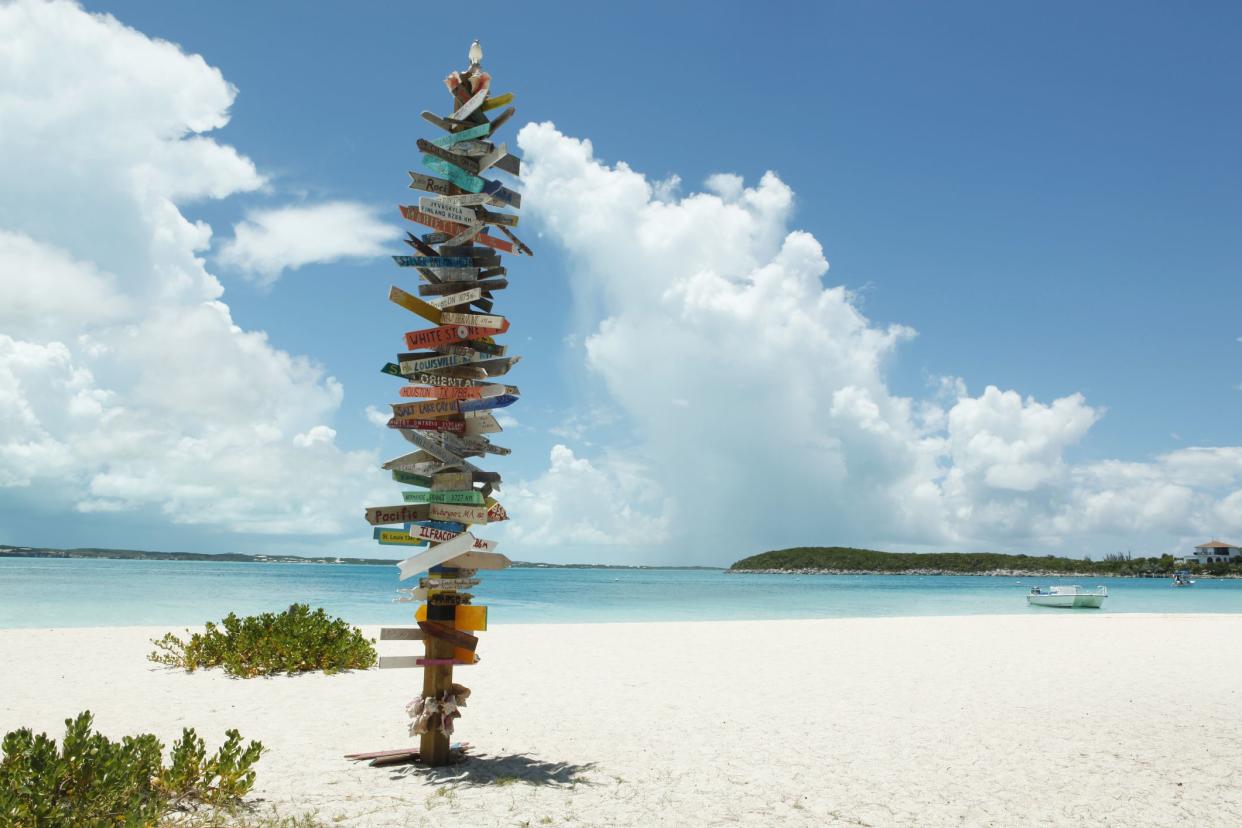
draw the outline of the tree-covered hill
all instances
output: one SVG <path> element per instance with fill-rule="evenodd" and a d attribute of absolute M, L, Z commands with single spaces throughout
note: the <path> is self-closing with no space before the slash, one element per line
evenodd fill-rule
<path fill-rule="evenodd" d="M 993 553 L 894 553 L 844 547 L 800 547 L 760 553 L 735 562 L 730 568 L 731 572 L 822 570 L 826 571 L 887 573 L 930 572 L 957 574 L 1012 572 L 1076 575 L 1112 575 L 1167 574 L 1183 568 L 1204 574 L 1233 575 L 1242 574 L 1242 564 L 1223 564 L 1203 567 L 1175 563 L 1171 555 L 1148 558 L 1133 558 L 1128 555 L 1111 555 L 1100 561 L 1052 556 L 1034 556 Z"/>

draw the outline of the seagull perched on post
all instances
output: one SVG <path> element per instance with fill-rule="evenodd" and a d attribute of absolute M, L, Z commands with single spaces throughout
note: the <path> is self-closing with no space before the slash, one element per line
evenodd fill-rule
<path fill-rule="evenodd" d="M 483 57 L 483 51 L 480 43 L 477 39 L 473 41 L 468 54 L 469 59 L 472 67 L 480 65 Z"/>

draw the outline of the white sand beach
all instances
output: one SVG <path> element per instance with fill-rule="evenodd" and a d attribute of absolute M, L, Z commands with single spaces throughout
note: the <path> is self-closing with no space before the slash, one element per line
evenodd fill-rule
<path fill-rule="evenodd" d="M 374 768 L 342 758 L 344 753 L 409 746 L 404 705 L 422 687 L 419 669 L 237 680 L 215 671 L 186 674 L 147 663 L 148 640 L 167 628 L 0 630 L 0 731 L 29 725 L 60 738 L 64 719 L 88 707 L 109 736 L 150 730 L 168 742 L 193 725 L 213 749 L 230 726 L 268 746 L 251 799 L 290 815 L 315 811 L 325 823 L 358 826 L 710 826 L 714 825 L 993 826 L 1026 825 L 1201 826 L 1242 824 L 1242 616 L 1049 613 L 1040 615 L 699 623 L 497 626 L 482 635 L 480 664 L 456 673 L 474 692 L 455 737 L 473 746 L 468 763 L 444 769 Z M 417 642 L 381 642 L 382 654 L 416 654 Z"/>

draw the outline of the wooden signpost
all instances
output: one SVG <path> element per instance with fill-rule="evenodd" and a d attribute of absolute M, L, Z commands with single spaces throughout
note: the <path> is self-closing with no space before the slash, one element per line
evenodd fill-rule
<path fill-rule="evenodd" d="M 398 564 L 400 581 L 421 575 L 417 588 L 400 590 L 399 601 L 421 602 L 414 616 L 418 628 L 384 628 L 380 640 L 423 643 L 423 655 L 380 657 L 380 668 L 422 668 L 422 691 L 409 706 L 411 735 L 420 736 L 419 748 L 348 755 L 384 765 L 413 760 L 432 767 L 451 762 L 450 735 L 470 691 L 453 681 L 453 668 L 477 663 L 478 633 L 487 629 L 487 607 L 474 604 L 469 590 L 479 585 L 475 572 L 502 569 L 510 563 L 493 541 L 475 537 L 469 529 L 509 518 L 495 496 L 502 482 L 498 473 L 484 471 L 466 459 L 509 453 L 486 436 L 503 430 L 490 411 L 518 401 L 518 388 L 487 380 L 508 372 L 519 360 L 493 339 L 509 331 L 509 319 L 492 311 L 496 293 L 509 285 L 500 254 L 531 256 L 533 252 L 508 229 L 519 225 L 520 194 L 481 173 L 519 176 L 522 165 L 494 135 L 516 112 L 510 105 L 491 121 L 485 113 L 508 106 L 514 94 L 491 95 L 491 76 L 481 68 L 482 51 L 476 40 L 470 51 L 470 67 L 447 77 L 449 115 L 421 114 L 442 133 L 415 142 L 428 173 L 410 171 L 410 188 L 424 192 L 415 206 L 400 206 L 401 216 L 434 232 L 410 232 L 405 241 L 415 255 L 393 256 L 405 282 L 390 289 L 389 300 L 431 324 L 402 334 L 408 352 L 385 364 L 381 371 L 405 381 L 398 394 L 412 401 L 393 403 L 389 425 L 418 449 L 382 464 L 397 484 L 420 488 L 402 491 L 403 504 L 367 508 L 365 514 L 378 544 L 407 547 L 413 554 Z"/>

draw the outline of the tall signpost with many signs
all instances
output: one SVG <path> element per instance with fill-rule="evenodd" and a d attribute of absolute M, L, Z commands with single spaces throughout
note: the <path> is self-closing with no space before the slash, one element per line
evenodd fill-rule
<path fill-rule="evenodd" d="M 510 453 L 486 436 L 502 430 L 491 411 L 517 402 L 519 390 L 498 380 L 519 360 L 496 340 L 509 329 L 509 320 L 494 312 L 495 294 L 508 286 L 505 255 L 533 255 L 509 228 L 517 227 L 521 196 L 496 177 L 496 172 L 520 176 L 520 162 L 497 137 L 500 128 L 514 116 L 511 93 L 492 95 L 490 75 L 481 68 L 482 51 L 477 41 L 471 46 L 469 69 L 452 73 L 444 80 L 453 99 L 448 116 L 422 112 L 421 116 L 441 131 L 436 137 L 416 141 L 426 172 L 410 172 L 410 188 L 421 193 L 416 204 L 400 206 L 403 217 L 429 231 L 406 234 L 414 255 L 393 256 L 402 273 L 417 277 L 417 291 L 392 286 L 388 298 L 424 321 L 404 334 L 405 351 L 381 370 L 405 381 L 389 422 L 416 450 L 383 464 L 396 482 L 414 488 L 403 492 L 403 504 L 368 508 L 365 513 L 379 544 L 424 547 L 398 565 L 401 580 L 424 575 L 399 601 L 419 602 L 416 628 L 383 629 L 381 639 L 424 641 L 424 656 L 380 658 L 380 667 L 421 667 L 425 671 L 421 694 L 408 705 L 411 734 L 421 736 L 419 749 L 350 755 L 384 764 L 415 759 L 432 767 L 450 762 L 449 735 L 470 690 L 454 682 L 453 668 L 478 662 L 476 633 L 487 628 L 487 607 L 473 604 L 469 589 L 478 584 L 477 571 L 508 567 L 509 560 L 495 551 L 496 543 L 476 536 L 473 528 L 508 518 L 497 498 L 501 476 L 483 469 L 470 459 Z M 486 113 L 503 110 L 490 120 Z"/>

